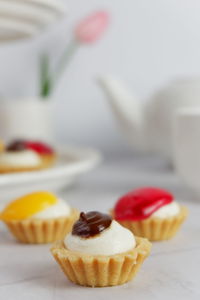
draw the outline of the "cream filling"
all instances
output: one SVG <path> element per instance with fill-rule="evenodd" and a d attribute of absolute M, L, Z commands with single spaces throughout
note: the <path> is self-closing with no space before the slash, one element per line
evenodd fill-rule
<path fill-rule="evenodd" d="M 87 238 L 83 238 L 75 235 L 69 234 L 65 237 L 64 242 L 65 246 L 70 250 L 93 255 L 112 255 L 120 253 L 126 252 L 132 249 L 136 246 L 136 242 L 133 233 L 121 225 L 117 222 L 113 220 L 110 226 L 99 234 L 93 237 Z"/>
<path fill-rule="evenodd" d="M 55 204 L 50 206 L 44 210 L 41 211 L 35 214 L 30 217 L 32 219 L 48 219 L 52 218 L 67 217 L 69 216 L 71 212 L 71 208 L 70 207 L 64 200 L 60 199 L 57 200 L 59 201 Z"/>
<path fill-rule="evenodd" d="M 0 154 L 0 167 L 10 167 L 14 168 L 23 167 L 33 167 L 37 166 L 41 164 L 41 159 L 39 155 L 33 151 L 31 150 L 23 150 L 21 151 L 12 151 L 4 152 Z"/>
<path fill-rule="evenodd" d="M 178 203 L 174 201 L 170 203 L 164 206 L 163 206 L 156 211 L 150 216 L 152 217 L 156 217 L 162 219 L 163 219 L 174 216 L 178 215 L 180 211 L 180 207 Z"/>

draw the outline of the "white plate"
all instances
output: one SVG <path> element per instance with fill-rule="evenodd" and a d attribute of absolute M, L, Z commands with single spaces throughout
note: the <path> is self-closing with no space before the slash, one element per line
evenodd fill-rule
<path fill-rule="evenodd" d="M 15 0 L 21 2 L 33 4 L 33 5 L 45 8 L 46 9 L 52 10 L 58 12 L 56 13 L 65 14 L 67 11 L 67 9 L 65 1 L 57 0 Z"/>
<path fill-rule="evenodd" d="M 58 20 L 65 16 L 67 12 L 66 7 L 63 2 L 56 0 L 9 0 L 0 0 L 0 40 L 3 41 L 30 37 L 38 33 L 46 27 L 54 23 Z"/>
<path fill-rule="evenodd" d="M 97 165 L 101 161 L 101 156 L 99 152 L 93 149 L 83 148 L 77 147 L 68 146 L 58 149 L 58 161 L 54 167 L 45 170 L 29 172 L 6 174 L 0 175 L 0 201 L 3 202 L 35 190 L 49 190 L 55 192 L 57 192 L 73 183 L 77 176 L 83 173 L 88 171 Z"/>

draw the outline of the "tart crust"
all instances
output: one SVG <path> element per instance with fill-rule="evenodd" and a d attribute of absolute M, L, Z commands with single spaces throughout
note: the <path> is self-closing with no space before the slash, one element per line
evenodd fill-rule
<path fill-rule="evenodd" d="M 30 219 L 20 220 L 4 221 L 10 231 L 14 236 L 18 240 L 23 243 L 38 244 L 48 243 L 57 241 L 64 238 L 66 234 L 70 232 L 74 222 L 79 218 L 79 211 L 73 208 L 71 214 L 67 217 L 54 218 L 42 220 L 43 219 Z"/>
<path fill-rule="evenodd" d="M 0 168 L 0 174 L 14 173 L 23 172 L 37 171 L 40 170 L 47 168 L 47 167 L 43 165 L 43 163 L 39 164 L 38 166 L 34 167 L 18 167 L 14 168 L 9 166 L 10 167 L 2 166 Z"/>
<path fill-rule="evenodd" d="M 135 235 L 142 237 L 148 238 L 151 241 L 159 241 L 171 239 L 174 235 L 175 236 L 181 225 L 184 221 L 186 218 L 188 214 L 188 209 L 184 206 L 180 206 L 180 211 L 178 215 L 171 217 L 163 219 L 156 217 L 151 217 L 147 219 L 139 221 L 129 221 L 131 220 L 123 221 L 119 221 L 117 220 L 121 225 L 127 228 L 132 231 Z M 115 220 L 114 210 L 112 210 L 111 213 L 112 216 Z"/>
<path fill-rule="evenodd" d="M 53 166 L 57 158 L 57 156 L 54 152 L 53 154 L 44 154 L 40 155 L 40 156 L 42 160 L 42 162 L 43 168 L 47 168 L 52 166 L 52 164 Z"/>
<path fill-rule="evenodd" d="M 58 242 L 53 245 L 51 249 L 51 252 L 57 262 L 69 280 L 77 284 L 85 286 L 96 287 L 102 287 L 120 285 L 125 283 L 131 280 L 135 276 L 137 272 L 140 268 L 145 258 L 149 255 L 151 248 L 151 243 L 147 239 L 141 238 L 136 237 L 136 247 L 131 250 L 127 252 L 108 256 L 94 255 L 84 254 L 80 252 L 71 251 L 65 247 L 63 241 Z"/>

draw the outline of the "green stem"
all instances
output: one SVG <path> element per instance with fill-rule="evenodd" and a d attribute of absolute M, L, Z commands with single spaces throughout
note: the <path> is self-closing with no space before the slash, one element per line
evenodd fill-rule
<path fill-rule="evenodd" d="M 71 59 L 74 55 L 78 49 L 80 45 L 80 44 L 76 39 L 72 39 L 68 47 L 64 53 L 59 60 L 55 69 L 53 79 L 53 83 L 55 84 L 61 76 L 64 71 L 64 70 L 69 63 Z"/>
<path fill-rule="evenodd" d="M 59 60 L 53 74 L 50 74 L 50 66 L 48 56 L 43 56 L 41 62 L 41 81 L 40 96 L 44 99 L 46 99 L 51 93 L 55 85 L 61 76 L 66 66 L 69 64 L 70 60 L 78 49 L 80 44 L 77 40 L 73 39 L 64 53 Z"/>
<path fill-rule="evenodd" d="M 42 99 L 46 99 L 49 95 L 51 91 L 51 80 L 49 74 L 50 76 L 49 65 L 49 59 L 47 55 L 43 55 L 41 58 L 40 66 L 40 95 Z"/>

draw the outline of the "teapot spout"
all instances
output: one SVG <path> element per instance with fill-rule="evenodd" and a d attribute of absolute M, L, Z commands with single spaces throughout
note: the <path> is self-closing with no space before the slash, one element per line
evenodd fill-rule
<path fill-rule="evenodd" d="M 114 78 L 110 76 L 101 76 L 98 80 L 108 99 L 111 107 L 116 118 L 123 132 L 130 143 L 138 150 L 145 150 L 144 142 L 145 138 L 144 137 L 144 123 L 143 108 L 141 102 L 136 99 L 125 86 L 121 81 Z"/>

